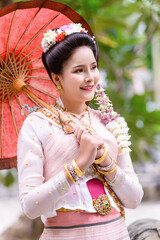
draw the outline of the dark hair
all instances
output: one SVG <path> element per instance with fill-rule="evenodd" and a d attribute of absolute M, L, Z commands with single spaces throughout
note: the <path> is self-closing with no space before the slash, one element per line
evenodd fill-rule
<path fill-rule="evenodd" d="M 88 46 L 93 52 L 94 56 L 97 62 L 97 48 L 96 44 L 93 39 L 92 36 L 86 33 L 82 33 L 77 32 L 79 33 L 73 33 L 70 35 L 66 37 L 63 40 L 52 47 L 45 53 L 43 52 L 42 56 L 42 60 L 45 67 L 52 81 L 52 78 L 51 73 L 60 74 L 62 73 L 62 69 L 64 64 L 69 58 L 72 54 L 76 48 L 83 46 Z"/>

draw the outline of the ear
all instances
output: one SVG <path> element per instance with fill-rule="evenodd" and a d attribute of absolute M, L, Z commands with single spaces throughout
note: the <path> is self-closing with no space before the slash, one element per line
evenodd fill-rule
<path fill-rule="evenodd" d="M 54 83 L 56 86 L 60 83 L 59 76 L 57 74 L 53 73 L 51 73 L 52 78 Z"/>

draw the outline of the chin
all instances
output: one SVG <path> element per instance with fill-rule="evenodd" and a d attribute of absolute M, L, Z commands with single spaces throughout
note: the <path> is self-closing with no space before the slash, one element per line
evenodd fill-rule
<path fill-rule="evenodd" d="M 81 94 L 81 97 L 80 97 L 82 101 L 88 102 L 92 100 L 94 97 L 94 95 L 95 91 L 93 91 L 91 92 L 89 94 L 87 93 L 88 94 L 83 94 L 83 97 Z"/>
<path fill-rule="evenodd" d="M 85 99 L 85 102 L 89 102 L 90 101 L 94 98 L 94 93 L 93 95 Z"/>

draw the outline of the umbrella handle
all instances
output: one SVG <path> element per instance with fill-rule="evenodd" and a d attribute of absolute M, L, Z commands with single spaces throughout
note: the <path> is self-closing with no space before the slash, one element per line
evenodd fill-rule
<path fill-rule="evenodd" d="M 59 115 L 57 111 L 55 109 L 38 97 L 33 93 L 25 86 L 20 90 L 25 93 L 31 97 L 42 106 L 48 109 L 49 110 L 58 117 L 59 117 Z M 61 114 L 60 115 L 61 120 L 64 124 L 64 121 L 69 127 L 73 128 L 75 124 L 74 123 L 74 122 L 68 119 L 65 115 Z"/>

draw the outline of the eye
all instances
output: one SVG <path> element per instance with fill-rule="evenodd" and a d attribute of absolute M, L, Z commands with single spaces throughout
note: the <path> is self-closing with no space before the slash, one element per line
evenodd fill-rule
<path fill-rule="evenodd" d="M 97 65 L 93 65 L 91 69 L 93 69 L 93 70 L 97 68 Z"/>
<path fill-rule="evenodd" d="M 75 70 L 75 73 L 78 73 L 83 72 L 83 69 L 79 69 Z"/>

